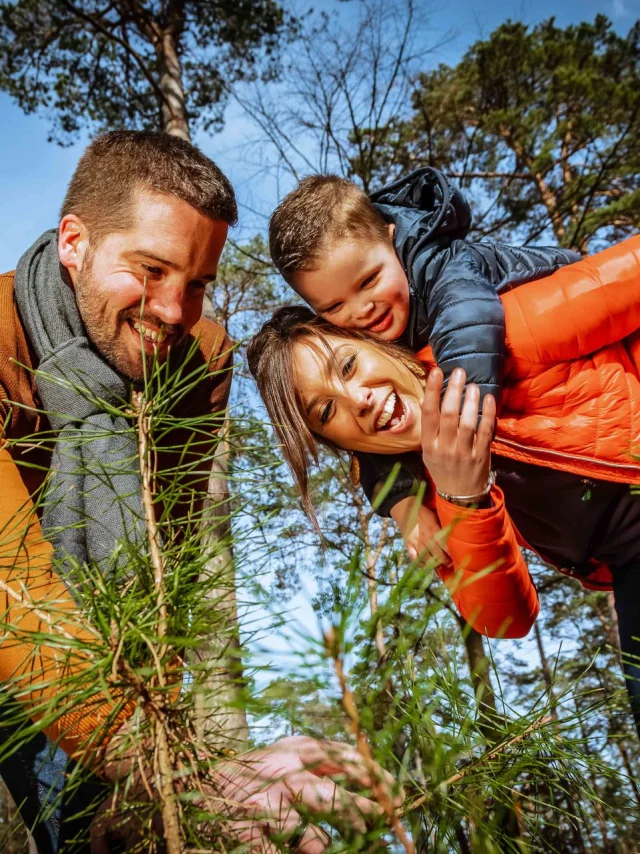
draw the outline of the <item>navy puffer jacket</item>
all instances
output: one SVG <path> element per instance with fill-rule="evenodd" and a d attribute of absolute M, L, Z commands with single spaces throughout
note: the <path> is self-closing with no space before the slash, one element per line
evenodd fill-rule
<path fill-rule="evenodd" d="M 438 169 L 425 167 L 381 189 L 370 197 L 383 218 L 395 226 L 394 241 L 397 254 L 407 275 L 410 287 L 410 313 L 407 327 L 400 341 L 415 353 L 429 344 L 447 382 L 455 367 L 464 367 L 468 381 L 480 385 L 481 397 L 492 392 L 499 405 L 505 353 L 505 321 L 499 294 L 516 286 L 550 275 L 562 266 L 578 261 L 581 255 L 573 251 L 554 247 L 515 247 L 499 242 L 466 240 L 472 221 L 471 209 L 462 192 Z M 361 483 L 370 502 L 380 484 L 386 481 L 394 462 L 393 456 L 360 454 Z M 394 504 L 416 491 L 415 468 L 405 465 L 377 512 L 387 516 Z"/>

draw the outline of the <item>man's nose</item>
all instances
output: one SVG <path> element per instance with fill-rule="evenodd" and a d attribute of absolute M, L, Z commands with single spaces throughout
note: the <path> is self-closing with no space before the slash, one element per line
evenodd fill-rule
<path fill-rule="evenodd" d="M 179 286 L 171 286 L 165 283 L 147 300 L 146 307 L 150 312 L 158 317 L 164 324 L 177 326 L 181 324 L 184 318 L 186 294 L 185 289 Z"/>

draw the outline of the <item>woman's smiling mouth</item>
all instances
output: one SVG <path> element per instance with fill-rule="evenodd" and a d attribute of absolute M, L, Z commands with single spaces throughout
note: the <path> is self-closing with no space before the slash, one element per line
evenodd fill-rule
<path fill-rule="evenodd" d="M 406 421 L 407 415 L 407 408 L 399 395 L 395 391 L 391 391 L 374 423 L 375 431 L 385 430 L 393 432 L 402 429 Z"/>

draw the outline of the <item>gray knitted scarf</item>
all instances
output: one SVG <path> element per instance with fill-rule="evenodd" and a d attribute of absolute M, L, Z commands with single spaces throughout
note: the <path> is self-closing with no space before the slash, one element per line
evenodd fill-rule
<path fill-rule="evenodd" d="M 135 431 L 126 419 L 107 414 L 96 400 L 120 404 L 129 397 L 128 384 L 90 344 L 78 310 L 73 290 L 64 278 L 57 250 L 57 231 L 51 230 L 44 233 L 20 259 L 15 276 L 15 293 L 20 316 L 39 361 L 35 382 L 39 396 L 52 428 L 57 434 L 43 509 L 43 529 L 54 548 L 61 572 L 72 569 L 74 561 L 81 563 L 95 562 L 105 574 L 125 560 L 124 551 L 115 561 L 109 560 L 118 542 L 142 543 L 142 500 Z"/>

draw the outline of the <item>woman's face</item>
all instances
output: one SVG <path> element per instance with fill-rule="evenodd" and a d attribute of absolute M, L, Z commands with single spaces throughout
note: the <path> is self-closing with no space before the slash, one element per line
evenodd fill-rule
<path fill-rule="evenodd" d="M 295 345 L 293 353 L 294 381 L 303 401 L 308 426 L 312 432 L 347 450 L 381 453 L 396 453 L 419 449 L 423 382 L 400 361 L 379 350 L 371 343 L 328 335 L 329 352 L 320 340 L 302 341 Z"/>

